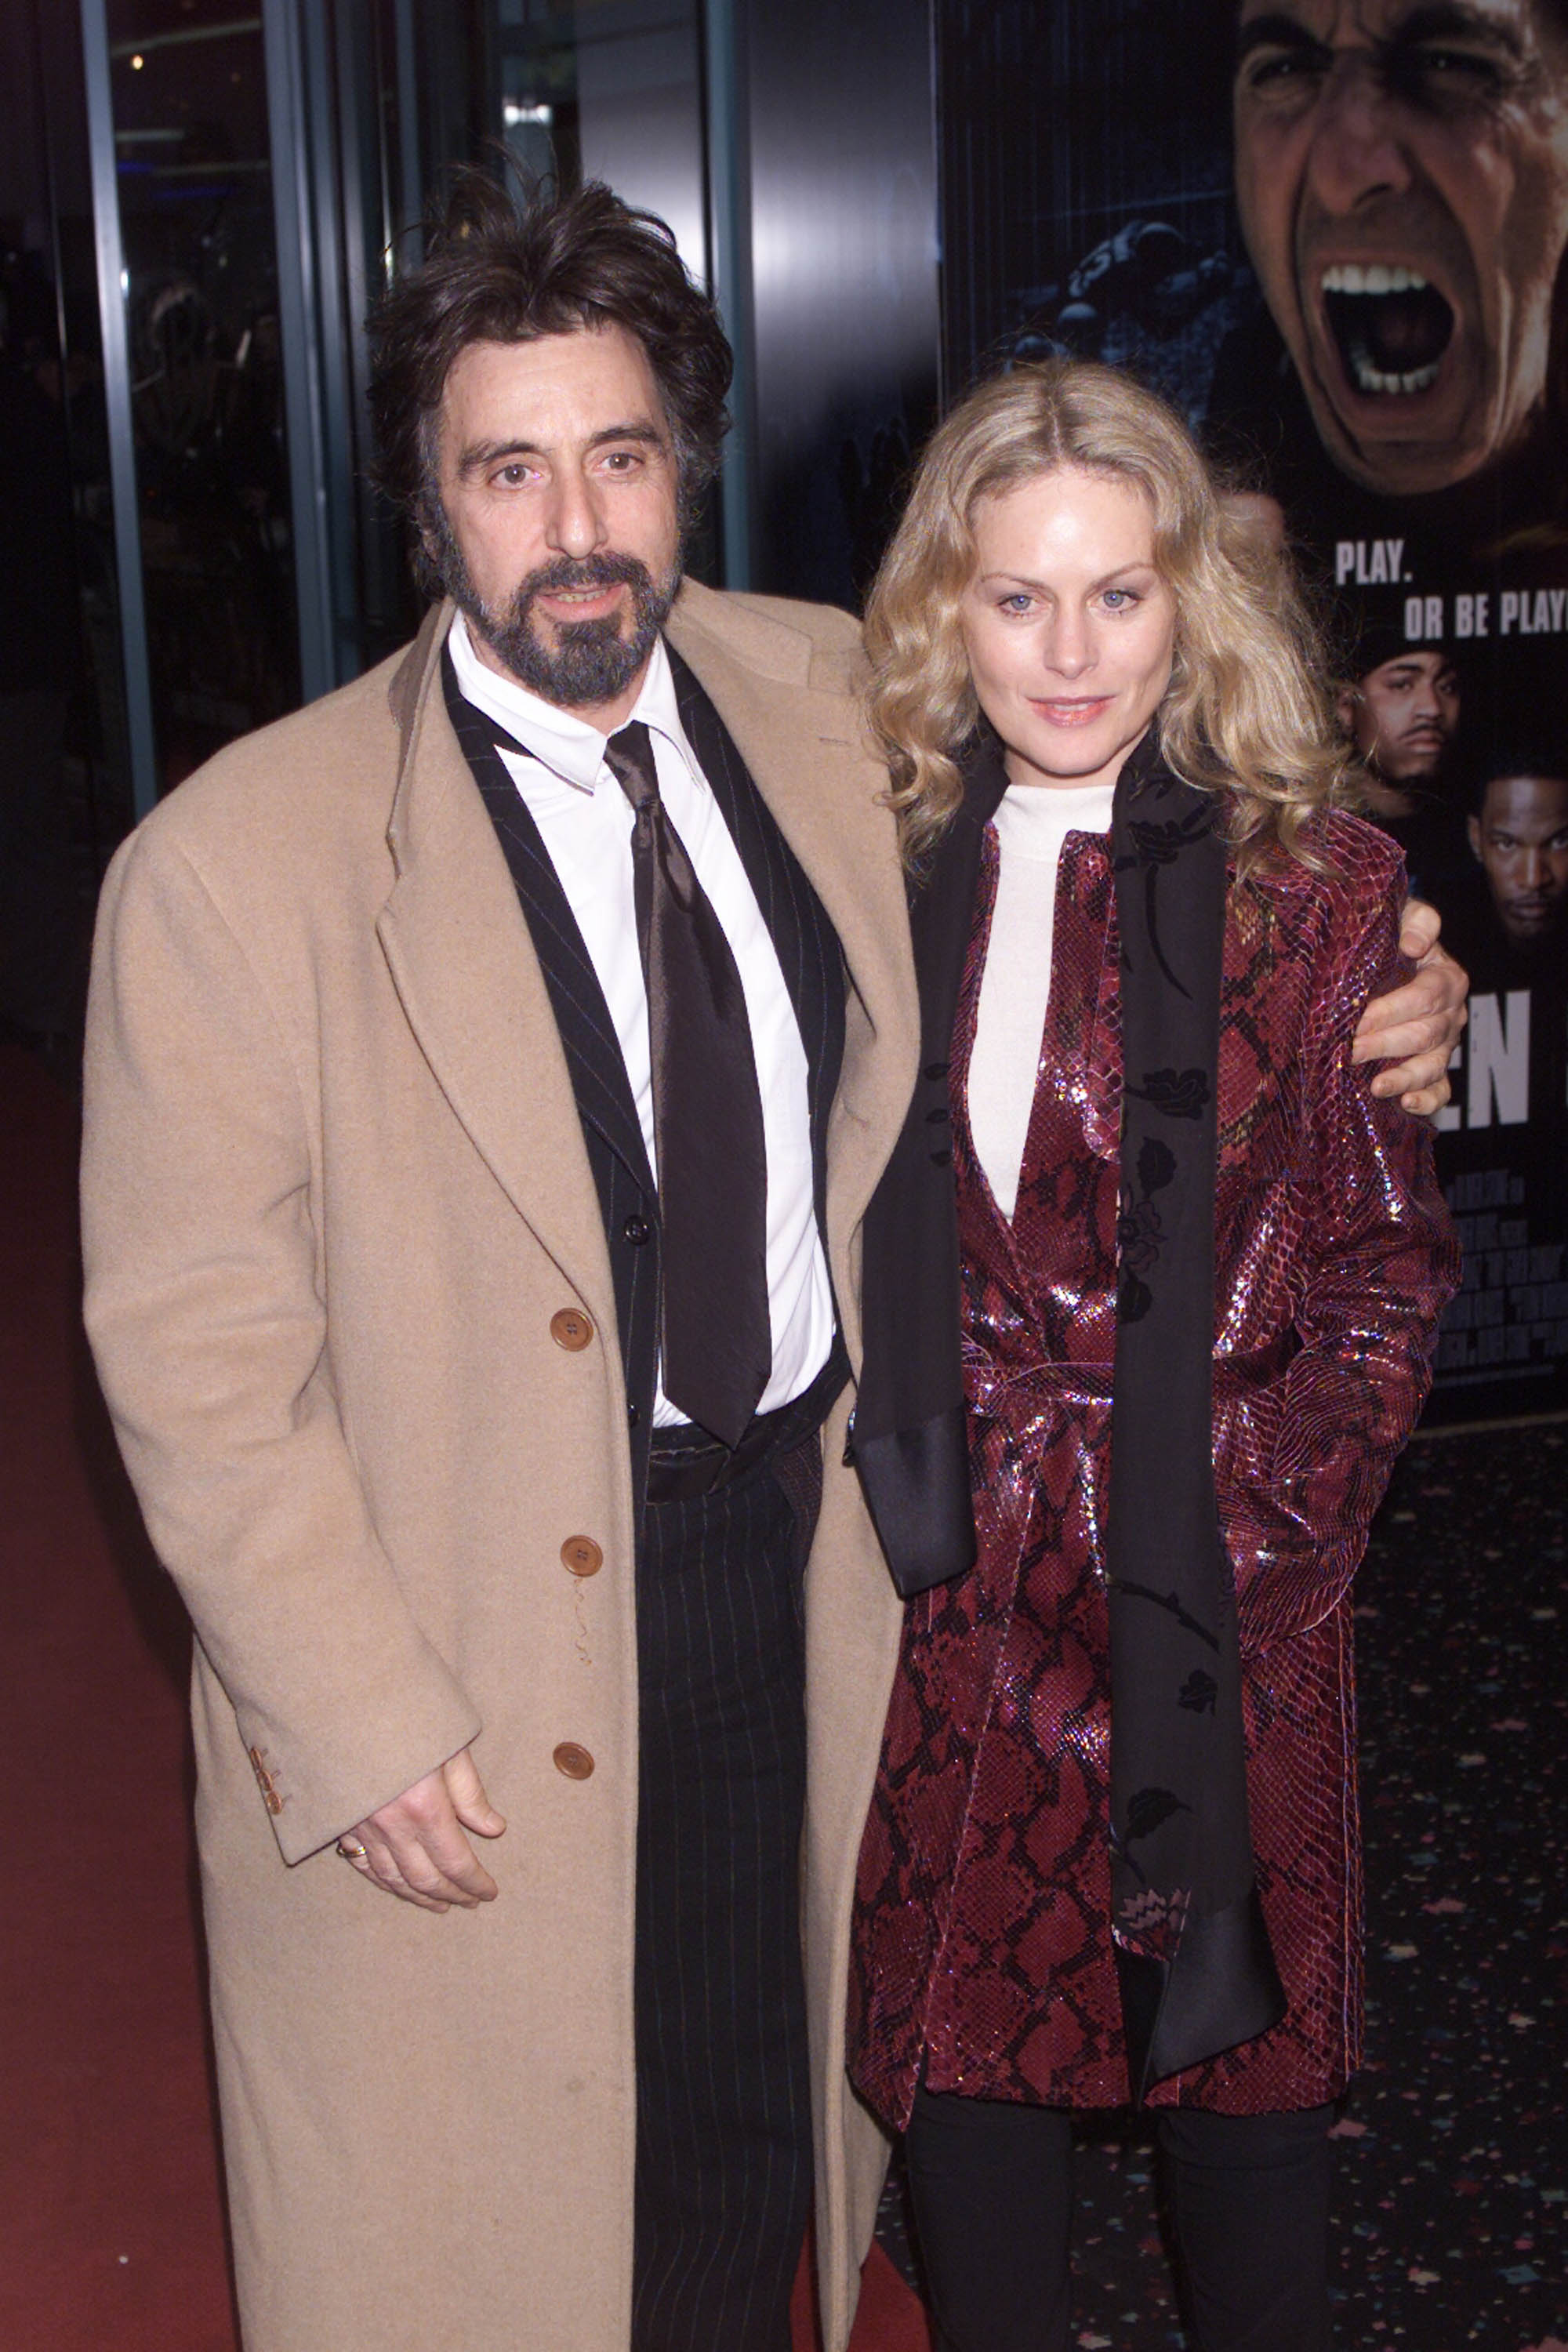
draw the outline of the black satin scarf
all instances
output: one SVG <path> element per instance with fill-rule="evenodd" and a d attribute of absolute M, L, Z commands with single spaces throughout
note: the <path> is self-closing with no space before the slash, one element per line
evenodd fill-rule
<path fill-rule="evenodd" d="M 1127 760 L 1113 801 L 1111 844 L 1120 933 L 1123 1088 L 1111 1477 L 1107 1536 L 1111 1673 L 1111 1924 L 1132 2093 L 1140 2102 L 1152 2084 L 1261 2032 L 1284 2015 L 1285 2003 L 1257 1895 L 1246 1789 L 1238 1639 L 1232 1575 L 1220 1533 L 1214 1477 L 1212 1410 L 1219 1016 L 1227 875 L 1218 798 L 1179 782 L 1163 763 L 1152 735 Z"/>

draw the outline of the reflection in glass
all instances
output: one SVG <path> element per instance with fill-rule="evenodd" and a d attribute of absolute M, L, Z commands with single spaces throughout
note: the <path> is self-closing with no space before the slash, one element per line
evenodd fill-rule
<path fill-rule="evenodd" d="M 300 692 L 262 19 L 226 0 L 109 0 L 111 86 L 152 684 L 162 786 L 167 790 L 225 742 L 293 707 Z"/>
<path fill-rule="evenodd" d="M 22 1036 L 45 1052 L 67 1084 L 72 1084 L 92 910 L 102 869 L 130 819 L 129 769 L 88 158 L 81 131 L 85 109 L 79 29 L 71 14 L 42 1 L 0 8 L 0 88 L 13 98 L 0 163 L 0 1036 Z"/>
<path fill-rule="evenodd" d="M 498 0 L 497 23 L 502 122 L 507 144 L 527 175 L 557 174 L 563 189 L 593 178 L 605 179 L 626 202 L 654 211 L 670 226 L 688 268 L 700 279 L 708 276 L 700 33 L 697 0 Z"/>

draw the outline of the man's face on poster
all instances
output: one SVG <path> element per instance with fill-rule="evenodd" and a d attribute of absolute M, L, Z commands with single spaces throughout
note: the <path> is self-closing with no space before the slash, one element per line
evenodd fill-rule
<path fill-rule="evenodd" d="M 1394 786 L 1416 787 L 1430 781 L 1438 770 L 1458 722 L 1460 706 L 1458 676 L 1445 655 L 1435 651 L 1412 650 L 1374 667 L 1361 678 L 1355 696 L 1347 698 L 1341 709 L 1360 756 L 1380 779 Z"/>
<path fill-rule="evenodd" d="M 1484 868 L 1497 914 L 1511 943 L 1522 949 L 1537 949 L 1559 930 L 1568 901 L 1568 779 L 1539 776 L 1496 777 L 1488 783 L 1479 814 L 1468 819 L 1470 846 Z"/>
<path fill-rule="evenodd" d="M 1235 100 L 1237 195 L 1248 250 L 1328 451 L 1353 480 L 1387 493 L 1426 493 L 1464 480 L 1519 444 L 1546 391 L 1553 290 L 1568 235 L 1568 26 L 1556 0 L 1240 0 Z"/>

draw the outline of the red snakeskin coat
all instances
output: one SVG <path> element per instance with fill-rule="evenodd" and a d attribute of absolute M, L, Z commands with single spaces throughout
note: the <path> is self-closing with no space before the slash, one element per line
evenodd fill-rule
<path fill-rule="evenodd" d="M 968 1134 L 965 1086 L 997 864 L 989 830 L 951 1070 L 963 1279 L 964 1359 L 980 1557 L 972 1573 L 912 1601 L 860 1864 L 850 2009 L 850 2074 L 875 2110 L 901 2129 L 922 2071 L 929 2089 L 1079 2107 L 1128 2098 L 1110 1932 L 1108 1633 L 1105 1557 L 1119 1205 L 1119 937 L 1108 839 L 1070 835 L 1058 870 L 1051 995 L 1014 1224 L 995 1210 Z M 1389 842 L 1356 819 L 1331 815 L 1320 837 L 1332 873 L 1281 865 L 1230 893 L 1222 989 L 1214 1423 L 1217 1501 L 1237 1585 L 1251 1815 L 1261 1895 L 1290 2007 L 1268 2035 L 1157 2087 L 1151 2100 L 1245 2114 L 1319 2105 L 1337 2095 L 1360 2057 L 1360 1911 L 1350 1583 L 1386 1479 L 1426 1394 L 1436 1321 L 1458 1270 L 1425 1125 L 1373 1098 L 1347 1048 L 1364 1002 L 1395 980 L 1402 867 Z M 1125 1246 L 1136 1251 L 1141 1202 L 1128 1199 Z"/>

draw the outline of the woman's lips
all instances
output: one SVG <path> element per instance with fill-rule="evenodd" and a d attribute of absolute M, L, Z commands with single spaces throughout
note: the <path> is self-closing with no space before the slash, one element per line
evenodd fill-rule
<path fill-rule="evenodd" d="M 1110 708 L 1113 698 L 1104 697 L 1068 698 L 1029 698 L 1029 708 L 1053 726 L 1075 728 L 1089 724 Z"/>

